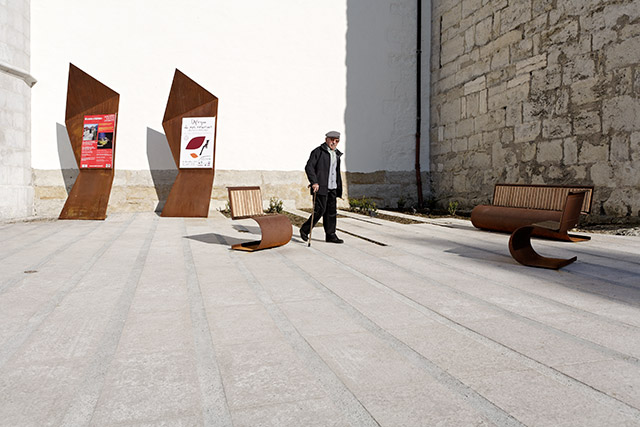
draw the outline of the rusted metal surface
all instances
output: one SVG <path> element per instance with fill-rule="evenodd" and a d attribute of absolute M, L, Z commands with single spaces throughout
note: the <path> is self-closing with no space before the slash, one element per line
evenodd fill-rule
<path fill-rule="evenodd" d="M 251 218 L 257 222 L 260 228 L 262 236 L 260 241 L 254 241 L 233 245 L 231 249 L 249 251 L 253 251 L 285 245 L 290 241 L 293 233 L 291 222 L 287 216 L 279 214 L 269 214 L 265 215 L 262 208 L 262 199 L 260 187 L 256 186 L 248 186 L 246 187 L 228 187 L 229 203 L 232 219 L 238 219 Z"/>
<path fill-rule="evenodd" d="M 516 229 L 512 234 L 509 241 L 509 250 L 513 258 L 521 264 L 528 266 L 552 269 L 558 269 L 567 265 L 575 261 L 577 257 L 566 259 L 545 257 L 538 254 L 531 245 L 531 237 L 534 231 L 539 230 L 546 230 L 558 233 L 574 227 L 577 223 L 579 219 L 582 204 L 585 196 L 585 192 L 578 193 L 569 193 L 566 198 L 564 210 L 559 221 L 546 221 L 523 226 Z"/>
<path fill-rule="evenodd" d="M 574 262 L 577 258 L 575 256 L 569 259 L 554 258 L 541 256 L 535 251 L 531 245 L 531 236 L 533 231 L 536 227 L 531 225 L 518 228 L 512 234 L 509 241 L 509 250 L 513 258 L 521 264 L 527 266 L 551 269 L 558 269 Z"/>
<path fill-rule="evenodd" d="M 291 240 L 292 234 L 292 226 L 290 221 L 285 215 L 277 214 L 272 215 L 265 215 L 252 217 L 258 224 L 260 228 L 262 236 L 260 241 L 249 242 L 233 245 L 231 249 L 249 251 L 253 251 L 281 246 L 286 244 Z"/>
<path fill-rule="evenodd" d="M 161 216 L 166 217 L 207 217 L 209 209 L 215 169 L 215 154 L 217 127 L 217 118 L 213 144 L 213 168 L 195 169 L 179 168 L 180 162 L 180 142 L 182 123 L 182 117 L 217 117 L 218 98 L 200 86 L 180 71 L 176 69 L 163 120 L 163 127 L 175 162 L 178 169 L 178 174 L 163 208 Z"/>
<path fill-rule="evenodd" d="M 61 219 L 102 220 L 106 219 L 106 213 L 114 176 L 114 167 L 106 169 L 90 169 L 80 168 L 84 117 L 89 115 L 116 114 L 116 127 L 112 143 L 113 157 L 115 162 L 116 139 L 119 99 L 119 94 L 70 63 L 68 86 L 65 123 L 75 158 L 79 168 L 79 174 L 70 192 L 59 217 Z"/>
<path fill-rule="evenodd" d="M 483 229 L 511 233 L 520 227 L 546 221 L 560 221 L 562 210 L 568 194 L 572 192 L 581 192 L 585 195 L 578 214 L 590 211 L 593 187 L 532 186 L 504 184 L 497 184 L 495 188 L 493 205 L 478 205 L 472 210 L 471 221 L 475 227 Z M 572 235 L 567 232 L 572 228 L 556 231 L 540 228 L 532 230 L 533 236 L 574 242 L 587 240 L 591 237 Z"/>

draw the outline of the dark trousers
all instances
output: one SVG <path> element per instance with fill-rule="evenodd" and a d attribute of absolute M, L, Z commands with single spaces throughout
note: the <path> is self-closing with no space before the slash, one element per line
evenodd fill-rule
<path fill-rule="evenodd" d="M 313 227 L 322 218 L 323 225 L 326 237 L 327 236 L 335 235 L 336 231 L 337 205 L 336 190 L 328 190 L 328 195 L 323 195 L 317 194 L 314 208 L 313 221 Z M 301 230 L 307 234 L 310 234 L 311 224 L 311 215 L 306 222 L 301 226 Z"/>

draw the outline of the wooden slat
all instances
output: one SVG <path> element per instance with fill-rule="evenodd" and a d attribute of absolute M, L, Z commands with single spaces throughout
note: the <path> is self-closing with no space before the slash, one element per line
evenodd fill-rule
<path fill-rule="evenodd" d="M 262 206 L 262 199 L 260 187 L 228 187 L 229 201 L 232 219 L 241 219 L 264 214 Z"/>
<path fill-rule="evenodd" d="M 573 192 L 586 191 L 581 212 L 585 214 L 590 213 L 593 187 L 582 187 L 531 185 L 511 184 L 496 184 L 494 191 L 494 196 L 493 205 L 498 206 L 538 209 L 559 211 L 563 210 L 567 195 L 570 191 Z"/>

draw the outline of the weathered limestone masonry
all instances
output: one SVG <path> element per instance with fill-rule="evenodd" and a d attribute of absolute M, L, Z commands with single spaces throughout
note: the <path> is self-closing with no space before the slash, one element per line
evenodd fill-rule
<path fill-rule="evenodd" d="M 28 73 L 30 62 L 30 1 L 13 0 L 6 2 L 0 2 L 0 219 L 21 218 L 31 216 L 33 207 L 33 189 L 31 181 L 30 107 L 31 90 L 34 80 Z"/>
<path fill-rule="evenodd" d="M 270 198 L 275 197 L 283 201 L 285 207 L 310 208 L 313 203 L 307 187 L 308 182 L 304 171 L 260 171 L 216 170 L 210 206 L 210 210 L 223 209 L 228 201 L 227 186 L 261 186 L 264 206 L 268 207 Z M 116 169 L 112 190 L 110 196 L 107 214 L 115 212 L 144 212 L 161 211 L 177 175 L 177 170 L 144 170 L 140 171 Z M 35 216 L 53 219 L 59 215 L 78 174 L 78 169 L 67 169 L 63 170 L 33 170 L 35 190 Z M 348 196 L 346 190 L 338 206 L 348 207 Z M 343 182 L 347 179 L 343 172 Z"/>
<path fill-rule="evenodd" d="M 593 214 L 615 217 L 637 217 L 640 213 L 640 7 L 637 1 L 548 0 L 433 0 L 432 69 L 431 168 L 435 195 L 444 202 L 457 200 L 464 209 L 490 200 L 495 182 L 546 184 L 591 184 L 595 186 Z"/>
<path fill-rule="evenodd" d="M 349 192 L 349 197 L 358 198 L 366 198 L 375 202 L 378 207 L 384 207 L 413 206 L 417 204 L 417 194 L 416 175 L 415 171 L 388 171 L 383 170 L 379 171 L 366 173 L 362 172 L 347 172 L 346 174 Z M 422 172 L 421 175 L 423 186 L 423 193 L 429 193 L 429 176 L 428 172 Z"/>

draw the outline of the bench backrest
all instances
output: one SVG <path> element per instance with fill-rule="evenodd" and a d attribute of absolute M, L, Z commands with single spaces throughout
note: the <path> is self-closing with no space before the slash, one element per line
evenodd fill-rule
<path fill-rule="evenodd" d="M 494 190 L 493 205 L 500 206 L 561 211 L 563 210 L 567 196 L 571 192 L 585 192 L 584 199 L 581 208 L 581 213 L 588 214 L 591 209 L 593 186 L 562 186 L 540 185 L 508 184 L 496 184 Z"/>
<path fill-rule="evenodd" d="M 256 216 L 264 215 L 262 200 L 261 191 L 259 186 L 249 186 L 245 187 L 227 187 L 229 198 L 229 205 L 232 219 L 240 219 L 249 218 Z"/>
<path fill-rule="evenodd" d="M 563 233 L 572 229 L 578 224 L 584 199 L 586 192 L 582 191 L 580 192 L 570 192 L 568 193 L 560 222 L 559 230 Z"/>

